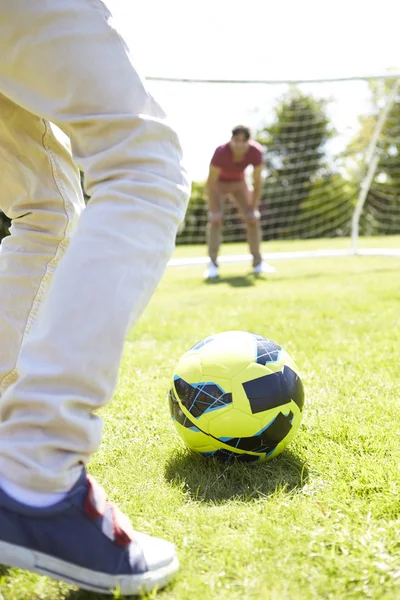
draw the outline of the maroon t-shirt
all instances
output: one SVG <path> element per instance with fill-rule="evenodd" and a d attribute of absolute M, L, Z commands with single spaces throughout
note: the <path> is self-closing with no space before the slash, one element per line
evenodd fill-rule
<path fill-rule="evenodd" d="M 238 181 L 244 179 L 244 171 L 249 165 L 258 166 L 263 163 L 263 154 L 261 145 L 251 140 L 249 143 L 249 147 L 247 152 L 242 161 L 238 162 L 234 161 L 231 147 L 229 142 L 218 147 L 215 152 L 210 164 L 221 169 L 219 179 L 223 181 Z"/>

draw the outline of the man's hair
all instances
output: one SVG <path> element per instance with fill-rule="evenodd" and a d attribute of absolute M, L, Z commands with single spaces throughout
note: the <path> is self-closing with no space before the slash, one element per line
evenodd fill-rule
<path fill-rule="evenodd" d="M 236 125 L 232 130 L 232 136 L 237 136 L 235 135 L 243 134 L 244 135 L 246 140 L 249 140 L 251 136 L 251 133 L 249 128 L 243 125 Z"/>

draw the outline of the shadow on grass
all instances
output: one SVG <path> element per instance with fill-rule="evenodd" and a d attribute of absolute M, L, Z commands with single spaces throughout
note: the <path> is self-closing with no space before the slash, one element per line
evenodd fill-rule
<path fill-rule="evenodd" d="M 294 268 L 292 273 L 281 274 L 278 268 L 276 274 L 253 274 L 252 272 L 242 275 L 237 275 L 227 276 L 221 275 L 214 279 L 208 280 L 204 280 L 205 284 L 211 286 L 221 284 L 227 284 L 233 287 L 251 287 L 255 285 L 257 281 L 274 282 L 282 282 L 301 279 L 302 280 L 327 278 L 331 279 L 337 277 L 343 278 L 348 277 L 361 276 L 365 274 L 380 273 L 397 271 L 397 267 L 391 268 L 378 268 L 374 267 L 372 268 L 364 269 L 360 271 L 356 270 L 343 271 L 339 268 L 337 271 L 329 270 L 325 271 L 321 270 L 317 270 L 311 273 L 298 273 Z"/>
<path fill-rule="evenodd" d="M 246 274 L 248 275 L 230 276 L 219 276 L 213 279 L 205 280 L 205 284 L 211 286 L 222 284 L 227 284 L 233 287 L 249 287 L 254 286 L 255 282 L 255 276 L 252 274 Z"/>
<path fill-rule="evenodd" d="M 113 595 L 87 591 L 82 589 L 65 589 L 65 584 L 60 584 L 60 588 L 58 592 L 49 593 L 49 595 L 43 596 L 41 592 L 24 596 L 19 595 L 18 597 L 28 600 L 40 600 L 45 597 L 49 600 L 79 600 L 111 600 L 115 599 L 122 600 L 149 600 L 154 598 L 154 592 L 144 593 L 137 595 L 128 596 L 120 595 L 118 592 Z M 8 596 L 6 593 L 19 591 L 12 587 L 10 587 L 10 582 L 4 584 L 4 590 L 0 584 L 0 600 L 7 600 Z M 157 597 L 162 597 L 163 592 L 168 593 L 173 588 L 174 580 L 165 587 L 158 591 Z M 0 564 L 0 578 L 10 576 L 9 568 Z M 34 578 L 38 580 L 42 579 L 46 580 L 48 579 L 39 575 L 34 575 Z M 47 581 L 52 581 L 54 585 L 54 579 L 50 579 Z"/>
<path fill-rule="evenodd" d="M 122 600 L 145 600 L 155 597 L 151 593 L 131 596 L 124 596 L 117 593 L 113 595 L 109 594 L 104 594 L 77 589 L 71 589 L 73 590 L 59 592 L 56 597 L 53 593 L 45 598 L 63 600 L 111 600 L 115 599 Z M 44 597 L 41 593 L 27 596 L 25 600 L 38 600 Z M 159 590 L 157 596 L 161 597 L 163 591 L 167 592 L 171 590 L 173 585 L 173 582 L 161 590 Z M 0 600 L 3 600 L 2 590 L 0 586 Z M 6 600 L 7 596 L 6 590 L 3 590 L 4 594 L 4 600 Z M 0 576 L 7 575 L 0 570 Z"/>
<path fill-rule="evenodd" d="M 355 276 L 369 275 L 373 273 L 384 273 L 398 271 L 398 267 L 394 266 L 393 268 L 388 268 L 384 267 L 380 268 L 366 268 L 362 270 L 341 270 L 339 267 L 336 271 L 330 270 L 322 271 L 321 269 L 311 273 L 297 273 L 295 269 L 290 273 L 280 274 L 278 270 L 274 275 L 270 276 L 270 281 L 286 281 L 298 279 L 305 279 L 334 278 L 342 278 L 347 277 L 351 278 Z"/>
<path fill-rule="evenodd" d="M 179 486 L 195 500 L 201 502 L 221 503 L 231 499 L 247 501 L 271 495 L 279 491 L 292 492 L 302 489 L 308 478 L 308 470 L 306 464 L 290 451 L 286 450 L 282 454 L 268 462 L 255 465 L 250 465 L 238 462 L 226 463 L 211 459 L 206 459 L 194 453 L 187 452 L 174 454 L 166 465 L 165 474 L 166 480 L 173 485 Z"/>
<path fill-rule="evenodd" d="M 63 600 L 113 600 L 113 598 L 120 600 L 141 600 L 152 599 L 156 596 L 151 592 L 133 596 L 124 596 L 117 593 L 114 595 L 105 595 L 97 593 L 80 590 L 70 590 L 72 591 L 63 596 Z M 170 592 L 175 582 L 171 582 L 165 587 L 160 590 L 157 590 L 157 597 L 162 597 L 164 593 Z"/>
<path fill-rule="evenodd" d="M 107 599 L 109 600 L 113 598 L 113 596 L 100 594 L 98 593 L 81 590 L 73 590 L 64 596 L 63 595 L 63 600 L 103 600 Z M 119 598 L 123 598 L 120 595 Z"/>

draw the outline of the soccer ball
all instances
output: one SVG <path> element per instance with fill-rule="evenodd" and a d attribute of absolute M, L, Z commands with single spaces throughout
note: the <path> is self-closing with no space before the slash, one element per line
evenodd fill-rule
<path fill-rule="evenodd" d="M 227 461 L 261 462 L 273 458 L 283 451 L 296 434 L 301 422 L 304 399 L 303 385 L 294 362 L 287 352 L 274 342 L 259 335 L 240 331 L 229 331 L 208 337 L 194 346 L 182 356 L 175 368 L 172 387 L 169 393 L 169 403 L 171 415 L 178 434 L 190 449 L 206 457 L 212 457 Z"/>

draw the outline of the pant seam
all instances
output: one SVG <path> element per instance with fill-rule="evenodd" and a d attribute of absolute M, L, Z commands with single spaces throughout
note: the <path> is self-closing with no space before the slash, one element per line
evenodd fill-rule
<path fill-rule="evenodd" d="M 57 189 L 62 200 L 63 208 L 66 218 L 66 224 L 60 240 L 56 248 L 54 255 L 47 263 L 44 274 L 41 280 L 31 306 L 26 323 L 24 331 L 18 351 L 19 356 L 22 345 L 33 324 L 45 295 L 45 286 L 53 274 L 58 263 L 65 251 L 68 245 L 68 239 L 67 234 L 72 225 L 71 213 L 68 209 L 69 199 L 62 182 L 58 175 L 57 169 L 59 169 L 56 157 L 52 151 L 48 142 L 48 138 L 53 135 L 50 130 L 50 125 L 47 121 L 43 119 L 44 132 L 42 138 L 42 145 L 48 157 L 51 173 Z M 0 380 L 0 391 L 4 391 L 17 377 L 17 365 L 12 370 Z"/>

